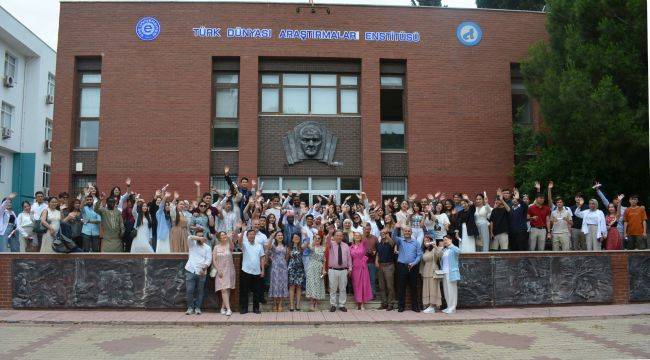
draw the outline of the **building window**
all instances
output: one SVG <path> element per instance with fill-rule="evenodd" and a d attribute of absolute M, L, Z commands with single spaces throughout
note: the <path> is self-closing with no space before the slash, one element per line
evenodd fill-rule
<path fill-rule="evenodd" d="M 46 118 L 45 121 L 45 140 L 50 141 L 52 140 L 53 120 L 48 118 Z"/>
<path fill-rule="evenodd" d="M 12 123 L 14 112 L 14 106 L 11 105 L 3 101 L 2 103 L 1 110 L 1 125 L 3 129 L 11 129 L 12 127 Z"/>
<path fill-rule="evenodd" d="M 43 190 L 46 195 L 47 195 L 50 187 L 51 167 L 50 165 L 43 165 L 42 184 Z"/>
<path fill-rule="evenodd" d="M 527 93 L 522 79 L 513 78 L 511 85 L 512 117 L 513 123 L 525 125 L 532 124 L 533 120 L 530 98 Z"/>
<path fill-rule="evenodd" d="M 348 114 L 358 114 L 358 75 L 352 75 L 308 73 L 286 73 L 280 74 L 266 73 L 261 75 L 261 102 L 260 107 L 262 113 L 327 115 Z"/>
<path fill-rule="evenodd" d="M 100 104 L 101 73 L 95 72 L 81 72 L 79 78 L 80 78 L 79 91 L 79 120 L 78 143 L 78 148 L 85 148 L 94 149 L 98 148 L 99 132 Z"/>
<path fill-rule="evenodd" d="M 230 190 L 228 184 L 223 175 L 213 175 L 215 176 L 211 176 L 210 183 L 211 188 L 213 188 L 218 192 L 221 194 L 225 194 L 226 192 Z M 236 175 L 230 174 L 231 178 L 233 182 L 233 183 L 237 184 L 238 179 Z"/>
<path fill-rule="evenodd" d="M 16 64 L 17 60 L 15 56 L 6 51 L 5 54 L 4 75 L 5 77 L 10 76 L 14 78 L 16 77 Z"/>
<path fill-rule="evenodd" d="M 238 91 L 239 86 L 238 82 L 239 78 L 238 74 L 234 73 L 215 73 L 214 79 L 215 93 L 215 118 L 213 126 L 213 148 L 222 149 L 234 149 L 238 148 L 238 135 L 239 131 L 238 110 Z"/>
<path fill-rule="evenodd" d="M 73 198 L 81 194 L 84 194 L 84 189 L 88 187 L 88 185 L 92 184 L 96 184 L 96 175 L 77 175 L 73 176 L 72 187 L 72 192 L 70 197 Z"/>
<path fill-rule="evenodd" d="M 47 93 L 48 97 L 54 97 L 55 89 L 55 77 L 53 74 L 49 73 L 48 72 L 48 76 Z"/>
<path fill-rule="evenodd" d="M 400 75 L 382 75 L 380 79 L 380 107 L 381 129 L 381 150 L 405 150 L 405 131 L 404 90 L 404 77 Z"/>
<path fill-rule="evenodd" d="M 361 190 L 361 178 L 316 177 L 260 177 L 259 182 L 263 195 L 267 198 L 274 194 L 282 194 L 287 195 L 289 190 L 301 193 L 300 199 L 311 206 L 318 201 L 318 197 L 324 198 L 333 195 L 337 202 L 344 201 L 348 196 L 352 198 L 351 201 L 356 201 Z"/>
<path fill-rule="evenodd" d="M 382 195 L 382 201 L 386 199 L 390 199 L 397 198 L 398 201 L 401 201 L 406 198 L 407 194 L 407 178 L 403 177 L 382 177 L 382 189 L 381 187 Z"/>

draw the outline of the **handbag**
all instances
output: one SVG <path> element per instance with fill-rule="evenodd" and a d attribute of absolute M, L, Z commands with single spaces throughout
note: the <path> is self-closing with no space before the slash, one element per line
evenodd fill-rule
<path fill-rule="evenodd" d="M 40 219 L 36 220 L 35 219 L 33 230 L 34 233 L 39 234 L 43 234 L 47 232 L 48 230 L 42 223 L 40 220 Z M 46 221 L 49 225 L 49 221 L 47 219 L 47 213 L 46 214 Z M 47 212 L 47 210 L 43 210 L 45 211 Z"/>
<path fill-rule="evenodd" d="M 67 236 L 64 235 L 60 229 L 56 234 L 52 242 L 52 248 L 54 252 L 61 253 L 69 253 L 74 251 L 77 247 L 73 240 Z"/>

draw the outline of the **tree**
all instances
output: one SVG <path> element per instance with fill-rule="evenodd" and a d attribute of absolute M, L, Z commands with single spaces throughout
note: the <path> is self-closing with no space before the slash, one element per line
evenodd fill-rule
<path fill-rule="evenodd" d="M 597 180 L 603 183 L 611 198 L 616 190 L 626 194 L 637 193 L 647 202 L 650 191 L 650 174 L 648 166 L 648 85 L 646 0 L 547 0 L 547 29 L 550 41 L 536 44 L 531 48 L 529 58 L 522 63 L 521 68 L 527 90 L 539 103 L 543 119 L 537 139 L 532 143 L 536 148 L 536 156 L 515 167 L 515 179 L 518 184 L 528 187 L 533 180 L 553 180 L 561 186 L 557 195 L 571 196 L 580 190 L 589 194 L 593 181 Z"/>
<path fill-rule="evenodd" d="M 476 0 L 476 4 L 478 8 L 506 9 L 519 10 L 528 10 L 541 11 L 545 4 L 546 0 Z"/>
<path fill-rule="evenodd" d="M 441 1 L 442 0 L 411 0 L 412 7 L 413 6 L 435 6 L 439 7 L 442 6 Z"/>

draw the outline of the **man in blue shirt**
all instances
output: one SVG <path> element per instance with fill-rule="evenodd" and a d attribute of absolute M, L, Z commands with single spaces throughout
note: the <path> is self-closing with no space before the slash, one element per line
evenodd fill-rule
<path fill-rule="evenodd" d="M 422 256 L 422 249 L 416 239 L 412 238 L 412 231 L 410 227 L 397 223 L 393 231 L 393 237 L 398 249 L 398 257 L 397 270 L 398 276 L 397 280 L 398 284 L 398 312 L 403 312 L 405 307 L 405 295 L 407 283 L 410 288 L 411 302 L 411 309 L 415 312 L 419 312 L 417 292 L 417 288 L 419 268 L 418 265 Z M 398 237 L 398 230 L 401 226 L 403 237 Z"/>
<path fill-rule="evenodd" d="M 85 202 L 82 211 L 83 226 L 82 227 L 82 247 L 84 252 L 100 252 L 100 243 L 99 239 L 101 216 L 95 212 L 93 207 L 94 199 L 92 195 L 87 195 L 85 198 Z"/>

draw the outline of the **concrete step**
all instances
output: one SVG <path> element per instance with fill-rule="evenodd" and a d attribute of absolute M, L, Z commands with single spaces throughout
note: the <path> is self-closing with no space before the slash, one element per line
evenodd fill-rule
<path fill-rule="evenodd" d="M 317 311 L 327 311 L 330 309 L 329 294 L 326 294 L 326 298 L 317 302 Z M 261 304 L 261 311 L 266 312 L 273 312 L 273 299 L 265 295 L 266 304 Z M 305 297 L 303 292 L 300 303 L 300 307 L 301 311 L 309 311 L 311 304 L 311 300 Z M 381 302 L 378 300 L 372 300 L 364 305 L 365 309 L 370 310 L 378 310 L 381 306 Z M 357 309 L 357 305 L 352 294 L 348 294 L 346 301 L 346 307 L 351 310 Z M 288 311 L 288 298 L 283 298 L 282 305 L 283 311 Z M 253 309 L 252 299 L 249 298 L 249 310 Z"/>

